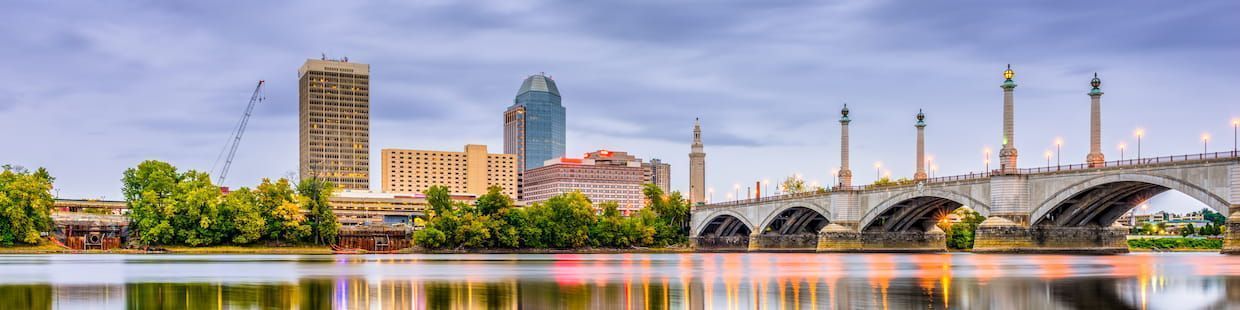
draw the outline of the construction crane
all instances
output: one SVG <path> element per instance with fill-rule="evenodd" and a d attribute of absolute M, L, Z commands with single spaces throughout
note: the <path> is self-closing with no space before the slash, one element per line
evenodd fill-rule
<path fill-rule="evenodd" d="M 248 121 L 257 103 L 261 102 L 265 99 L 262 95 L 262 90 L 265 80 L 259 80 L 249 101 L 244 111 L 243 115 L 234 129 L 232 137 L 227 145 L 226 143 L 226 149 L 221 150 L 220 156 L 217 155 L 216 164 L 218 164 L 221 156 L 225 154 L 225 150 L 227 150 L 227 157 L 225 158 L 223 166 L 218 176 L 216 185 L 222 185 L 226 177 L 248 123 Z"/>

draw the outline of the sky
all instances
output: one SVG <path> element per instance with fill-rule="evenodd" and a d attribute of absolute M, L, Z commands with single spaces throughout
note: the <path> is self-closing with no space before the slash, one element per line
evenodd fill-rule
<path fill-rule="evenodd" d="M 256 109 L 224 185 L 252 186 L 262 179 L 287 176 L 297 171 L 297 68 L 307 59 L 323 55 L 371 65 L 371 159 L 378 159 L 382 148 L 462 150 L 464 144 L 486 144 L 495 152 L 502 151 L 502 114 L 526 76 L 544 71 L 557 81 L 567 112 L 569 157 L 600 149 L 618 150 L 671 163 L 673 189 L 688 189 L 687 163 L 693 118 L 701 118 L 707 155 L 707 186 L 715 189 L 714 200 L 724 200 L 731 189 L 795 174 L 826 186 L 839 165 L 839 108 L 850 106 L 854 184 L 870 183 L 881 173 L 907 178 L 915 171 L 915 113 L 926 112 L 926 148 L 942 176 L 984 171 L 983 149 L 1001 146 L 1002 70 L 1010 63 L 1016 72 L 1016 144 L 1022 167 L 1044 166 L 1057 138 L 1063 139 L 1061 163 L 1081 163 L 1088 152 L 1089 80 L 1096 71 L 1103 81 L 1103 150 L 1109 160 L 1120 159 L 1118 144 L 1127 143 L 1126 158 L 1136 156 L 1134 129 L 1143 128 L 1142 156 L 1185 154 L 1232 149 L 1232 120 L 1240 116 L 1239 76 L 1240 2 L 1232 1 L 1005 1 L 556 1 L 512 0 L 455 1 L 18 1 L 0 11 L 0 57 L 7 59 L 0 80 L 0 163 L 50 169 L 59 197 L 120 199 L 122 171 L 150 158 L 167 161 L 182 169 L 211 170 L 259 79 L 266 81 L 265 100 Z M 1154 209 L 1196 209 L 1204 205 L 1173 192 L 1150 201 Z M 371 188 L 379 190 L 379 164 L 372 162 Z"/>

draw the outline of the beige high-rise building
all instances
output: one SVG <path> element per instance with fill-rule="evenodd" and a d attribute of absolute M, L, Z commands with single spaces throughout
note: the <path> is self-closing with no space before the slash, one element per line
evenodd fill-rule
<path fill-rule="evenodd" d="M 515 199 L 517 186 L 517 156 L 513 154 L 489 154 L 485 145 L 466 145 L 464 152 L 398 149 L 382 149 L 382 187 L 384 193 L 420 193 L 434 185 L 442 185 L 448 187 L 450 192 L 480 195 L 485 194 L 489 186 L 496 185 L 503 188 L 503 193 Z"/>
<path fill-rule="evenodd" d="M 329 181 L 344 189 L 368 190 L 369 183 L 369 64 L 349 63 L 347 59 L 341 60 L 324 59 L 308 59 L 298 71 L 299 81 L 300 174 L 302 178 L 315 177 Z"/>
<path fill-rule="evenodd" d="M 641 164 L 645 171 L 644 181 L 647 183 L 652 183 L 659 187 L 663 192 L 669 194 L 671 193 L 670 182 L 671 169 L 670 164 L 662 162 L 661 160 L 656 158 Z"/>

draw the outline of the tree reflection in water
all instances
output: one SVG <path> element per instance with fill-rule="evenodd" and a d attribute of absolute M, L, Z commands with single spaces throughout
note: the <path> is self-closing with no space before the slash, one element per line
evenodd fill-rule
<path fill-rule="evenodd" d="M 1224 256 L 1200 254 L 1098 256 L 1049 256 L 941 254 L 927 255 L 905 254 L 689 254 L 675 255 L 472 256 L 461 257 L 421 256 L 409 259 L 358 257 L 328 262 L 293 259 L 259 259 L 245 264 L 293 264 L 311 275 L 261 274 L 233 278 L 226 274 L 189 276 L 197 281 L 132 282 L 92 284 L 88 281 L 49 281 L 23 284 L 6 277 L 0 285 L 0 309 L 103 308 L 156 309 L 545 309 L 794 309 L 919 308 L 923 309 L 994 308 L 1079 309 L 1238 308 L 1240 298 L 1240 262 Z M 14 267 L 0 257 L 0 276 Z M 190 263 L 167 263 L 169 268 L 192 268 Z M 36 268 L 57 268 L 53 262 Z M 143 264 L 161 264 L 144 258 Z M 145 277 L 128 275 L 125 279 L 141 279 Z"/>

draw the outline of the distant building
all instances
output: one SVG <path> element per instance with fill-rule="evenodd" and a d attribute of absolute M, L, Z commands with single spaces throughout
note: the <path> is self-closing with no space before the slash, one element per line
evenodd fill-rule
<path fill-rule="evenodd" d="M 670 186 L 671 182 L 670 178 L 671 174 L 671 168 L 670 164 L 664 163 L 659 159 L 652 159 L 647 163 L 642 164 L 646 170 L 645 183 L 653 183 L 666 193 L 670 193 Z"/>
<path fill-rule="evenodd" d="M 523 201 L 529 203 L 543 202 L 556 195 L 577 191 L 581 192 L 596 204 L 609 201 L 618 203 L 620 211 L 624 214 L 630 214 L 642 208 L 643 204 L 642 188 L 644 171 L 639 161 L 558 158 L 544 162 L 540 167 L 528 170 L 524 175 L 523 183 L 524 195 Z"/>
<path fill-rule="evenodd" d="M 323 58 L 318 60 L 308 59 L 298 71 L 299 79 L 299 171 L 302 178 L 315 177 L 329 181 L 344 189 L 369 190 L 369 65 Z"/>
<path fill-rule="evenodd" d="M 93 199 L 56 199 L 53 204 L 53 209 L 57 212 L 89 213 L 96 214 L 123 215 L 128 214 L 130 210 L 126 201 L 99 200 Z"/>
<path fill-rule="evenodd" d="M 382 149 L 382 187 L 384 193 L 421 193 L 430 187 L 436 185 L 446 186 L 452 193 L 466 193 L 480 196 L 486 193 L 489 186 L 500 186 L 505 194 L 515 199 L 517 188 L 517 163 L 516 156 L 511 154 L 488 154 L 486 145 L 466 145 L 463 152 L 397 149 Z"/>
<path fill-rule="evenodd" d="M 541 73 L 529 77 L 524 80 L 513 103 L 504 113 L 504 153 L 517 155 L 519 173 L 542 166 L 545 161 L 565 156 L 566 139 L 566 116 L 565 109 L 561 104 L 561 97 L 555 81 Z"/>
<path fill-rule="evenodd" d="M 622 151 L 599 150 L 585 154 L 584 159 L 589 159 L 594 160 L 598 163 L 613 165 L 627 165 L 633 162 L 637 163 L 643 168 L 643 184 L 649 183 L 654 184 L 659 187 L 667 194 L 670 190 L 670 164 L 664 163 L 658 159 L 654 159 L 649 162 L 643 162 L 641 159 Z"/>

